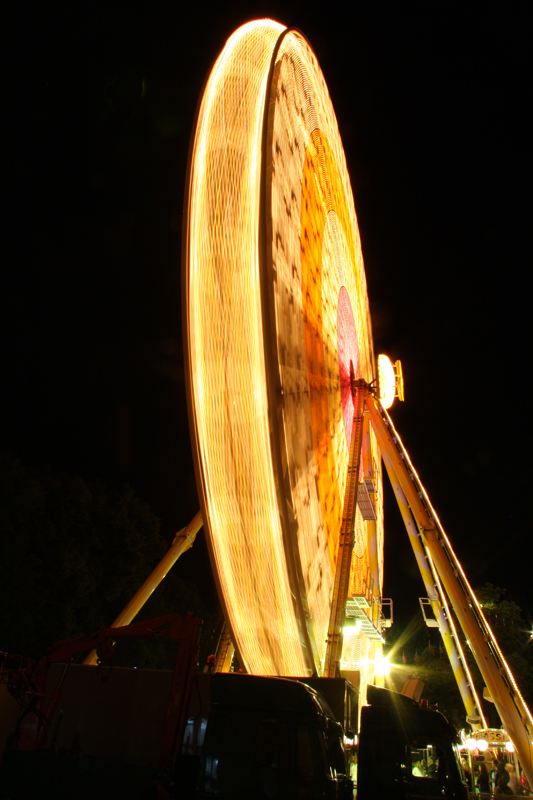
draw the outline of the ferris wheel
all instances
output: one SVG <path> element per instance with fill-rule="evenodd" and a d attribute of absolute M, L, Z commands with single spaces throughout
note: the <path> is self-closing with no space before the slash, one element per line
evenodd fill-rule
<path fill-rule="evenodd" d="M 305 36 L 268 19 L 245 24 L 230 37 L 209 75 L 198 112 L 189 164 L 183 297 L 190 421 L 202 513 L 212 564 L 226 620 L 242 666 L 254 674 L 323 675 L 333 597 L 355 414 L 353 386 L 358 379 L 370 384 L 377 379 L 363 260 L 351 186 L 336 118 L 323 74 Z M 374 433 L 370 427 L 362 430 L 356 480 L 367 494 L 354 511 L 354 540 L 348 556 L 347 596 L 366 605 L 366 634 L 354 618 L 338 656 L 344 669 L 358 674 L 359 685 L 368 682 L 376 648 L 382 646 L 379 630 L 383 572 L 383 526 L 380 457 Z"/>
<path fill-rule="evenodd" d="M 453 616 L 468 643 L 485 685 L 482 696 L 494 704 L 529 782 L 533 784 L 533 716 L 387 410 L 396 395 L 403 400 L 402 366 L 381 355 L 374 359 L 363 262 L 351 188 L 333 108 L 317 60 L 302 34 L 266 19 L 243 26 L 231 36 L 209 75 L 197 116 L 189 162 L 183 245 L 183 312 L 189 420 L 201 510 L 175 537 L 172 546 L 111 626 L 128 625 L 182 553 L 189 549 L 203 523 L 228 630 L 242 667 L 255 674 L 306 677 L 343 675 L 358 687 L 361 704 L 383 665 L 383 537 L 381 462 L 386 468 L 427 595 L 419 600 L 428 627 L 438 626 L 470 724 L 479 739 L 487 733 L 487 724 Z M 95 650 L 83 662 L 96 663 Z"/>

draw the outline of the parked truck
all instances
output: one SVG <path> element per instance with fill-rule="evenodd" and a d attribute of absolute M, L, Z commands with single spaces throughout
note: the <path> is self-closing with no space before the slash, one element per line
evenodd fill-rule
<path fill-rule="evenodd" d="M 468 797 L 457 755 L 457 734 L 440 713 L 423 708 L 408 697 L 370 686 L 358 728 L 358 691 L 343 678 L 285 678 L 222 673 L 188 675 L 188 657 L 181 657 L 179 669 L 173 672 L 90 666 L 58 662 L 47 665 L 46 682 L 39 686 L 25 674 L 28 702 L 23 705 L 19 723 L 4 757 L 0 774 L 0 797 L 15 800 L 75 800 L 85 798 L 142 798 L 159 783 L 172 796 L 186 800 L 352 800 L 354 794 L 344 742 L 359 736 L 358 800 L 443 797 L 464 800 Z M 161 630 L 160 621 L 139 623 L 139 631 Z M 101 637 L 100 651 L 112 652 Z M 64 644 L 54 651 L 59 655 L 69 650 Z"/>
<path fill-rule="evenodd" d="M 406 798 L 429 798 L 442 797 L 467 800 L 468 792 L 460 761 L 458 747 L 460 740 L 455 729 L 440 712 L 429 710 L 423 700 L 422 705 L 398 693 L 369 685 L 367 692 L 368 705 L 361 707 L 358 754 L 358 799 L 363 800 L 374 798 L 385 798 L 389 800 L 402 800 Z"/>

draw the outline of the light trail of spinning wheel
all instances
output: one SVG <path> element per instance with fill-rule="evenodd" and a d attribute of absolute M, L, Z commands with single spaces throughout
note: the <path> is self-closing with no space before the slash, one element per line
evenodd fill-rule
<path fill-rule="evenodd" d="M 353 414 L 349 385 L 351 368 L 357 377 L 372 381 L 374 364 L 364 270 L 350 182 L 333 108 L 317 60 L 303 36 L 267 19 L 242 26 L 228 41 L 209 76 L 198 114 L 190 160 L 184 243 L 184 315 L 190 419 L 204 527 L 223 608 L 242 665 L 255 674 L 303 675 L 321 672 L 332 595 Z M 351 576 L 352 584 L 370 565 L 368 530 L 358 517 L 360 563 Z M 378 523 L 373 530 L 377 595 L 381 578 L 381 511 L 378 507 Z M 366 463 L 369 470 L 378 461 L 376 444 L 369 433 Z"/>

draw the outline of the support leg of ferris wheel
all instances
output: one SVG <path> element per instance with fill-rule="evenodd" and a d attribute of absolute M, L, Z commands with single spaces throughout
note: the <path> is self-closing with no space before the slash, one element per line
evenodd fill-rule
<path fill-rule="evenodd" d="M 203 524 L 201 512 L 199 511 L 187 526 L 177 533 L 170 548 L 143 584 L 129 602 L 110 627 L 121 627 L 129 624 L 148 600 L 153 592 L 166 576 L 166 575 L 182 554 L 192 547 L 197 534 Z M 96 664 L 97 660 L 96 650 L 92 650 L 83 662 L 86 666 Z"/>
<path fill-rule="evenodd" d="M 214 672 L 229 672 L 231 667 L 234 652 L 236 651 L 231 639 L 230 631 L 224 619 L 215 656 L 215 663 Z"/>
<path fill-rule="evenodd" d="M 383 459 L 400 511 L 421 575 L 429 601 L 451 665 L 453 673 L 467 713 L 467 721 L 474 730 L 487 726 L 462 647 L 437 576 L 433 572 L 406 499 L 386 450 L 377 436 Z"/>
<path fill-rule="evenodd" d="M 520 692 L 513 675 L 503 655 L 446 534 L 387 412 L 378 400 L 367 393 L 366 404 L 382 452 L 386 452 L 408 506 L 416 522 L 420 540 L 442 587 L 442 594 L 447 596 L 464 634 L 469 643 L 480 672 L 505 729 L 512 742 L 529 784 L 533 786 L 533 716 Z"/>
<path fill-rule="evenodd" d="M 343 637 L 342 630 L 344 619 L 349 585 L 350 569 L 354 540 L 354 529 L 357 504 L 357 497 L 362 445 L 365 381 L 353 381 L 354 413 L 342 520 L 329 621 L 323 677 L 335 677 L 339 675 L 339 665 L 342 653 Z"/>

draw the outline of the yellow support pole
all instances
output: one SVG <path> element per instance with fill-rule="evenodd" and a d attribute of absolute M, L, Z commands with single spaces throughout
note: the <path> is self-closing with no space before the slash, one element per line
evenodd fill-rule
<path fill-rule="evenodd" d="M 153 592 L 166 576 L 166 575 L 182 554 L 192 547 L 197 534 L 203 524 L 201 512 L 199 511 L 187 526 L 177 533 L 171 547 L 110 627 L 121 627 L 129 624 L 134 618 L 147 601 Z M 96 664 L 97 659 L 96 650 L 92 650 L 83 662 L 86 666 Z"/>
<path fill-rule="evenodd" d="M 368 544 L 369 560 L 369 565 L 372 581 L 372 594 L 379 603 L 372 603 L 372 621 L 377 627 L 379 623 L 379 616 L 381 612 L 381 593 L 378 554 L 377 527 L 377 522 L 373 520 L 365 520 L 365 526 L 366 540 Z M 364 415 L 363 422 L 362 458 L 363 466 L 363 475 L 366 477 L 372 477 L 374 481 L 376 477 L 373 472 L 374 466 L 372 460 L 371 430 L 368 415 Z M 376 506 L 376 514 L 378 510 Z"/>
<path fill-rule="evenodd" d="M 389 416 L 378 400 L 367 394 L 366 403 L 375 431 L 379 431 L 378 439 L 382 440 L 408 504 L 419 528 L 421 540 L 430 556 L 473 654 L 479 669 L 502 721 L 502 725 L 511 739 L 529 784 L 533 786 L 533 717 L 524 700 L 471 587 L 435 512 Z"/>
<path fill-rule="evenodd" d="M 361 460 L 365 389 L 362 380 L 352 384 L 352 392 L 357 391 L 354 400 L 354 412 L 348 471 L 346 482 L 345 494 L 332 600 L 331 605 L 323 672 L 323 677 L 338 677 L 343 645 L 343 628 L 345 614 L 354 538 L 354 526 L 356 514 L 359 471 Z"/>
<path fill-rule="evenodd" d="M 488 727 L 482 712 L 481 704 L 475 690 L 474 684 L 468 669 L 465 657 L 450 614 L 446 606 L 446 601 L 436 582 L 410 510 L 387 451 L 387 443 L 382 441 L 380 445 L 382 449 L 382 456 L 408 535 L 424 584 L 426 593 L 434 613 L 450 664 L 466 710 L 468 723 L 476 730 L 480 727 L 480 720 L 484 728 Z"/>

